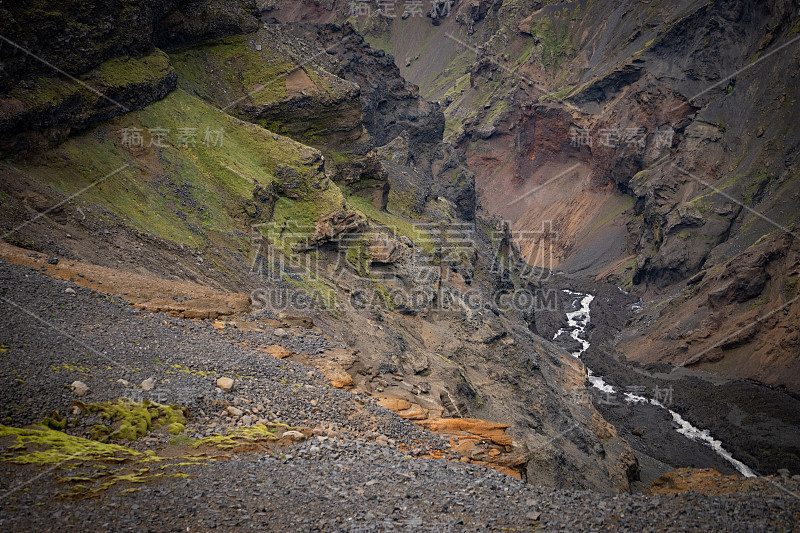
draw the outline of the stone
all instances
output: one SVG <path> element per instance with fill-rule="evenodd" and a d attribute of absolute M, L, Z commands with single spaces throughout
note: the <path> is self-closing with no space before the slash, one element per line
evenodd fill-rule
<path fill-rule="evenodd" d="M 325 378 L 330 382 L 333 387 L 338 388 L 348 388 L 354 386 L 354 381 L 352 377 L 342 366 L 339 362 L 318 359 L 312 362 L 323 374 Z"/>
<path fill-rule="evenodd" d="M 228 406 L 226 410 L 228 414 L 232 417 L 237 418 L 241 416 L 242 416 L 242 410 L 236 407 L 232 406 Z"/>
<path fill-rule="evenodd" d="M 123 379 L 120 379 L 116 380 L 116 383 L 121 385 L 124 387 L 129 387 L 130 385 L 130 384 L 127 380 Z"/>
<path fill-rule="evenodd" d="M 68 294 L 76 294 L 76 290 L 70 287 L 71 288 L 64 289 L 66 290 L 64 292 Z"/>
<path fill-rule="evenodd" d="M 295 442 L 299 442 L 305 440 L 306 438 L 304 434 L 298 431 L 290 430 L 283 433 L 282 436 L 283 438 L 287 438 Z"/>
<path fill-rule="evenodd" d="M 341 210 L 329 214 L 322 217 L 315 222 L 315 232 L 309 239 L 309 246 L 314 247 L 338 238 L 342 235 L 349 233 L 355 233 L 363 231 L 367 226 L 367 222 L 358 213 Z"/>
<path fill-rule="evenodd" d="M 382 237 L 374 237 L 368 248 L 371 261 L 379 263 L 388 264 L 395 263 L 407 255 L 408 246 L 396 240 L 380 236 Z"/>
<path fill-rule="evenodd" d="M 71 384 L 71 388 L 74 394 L 78 396 L 83 396 L 87 394 L 89 389 L 87 385 L 80 381 L 75 381 Z"/>
<path fill-rule="evenodd" d="M 289 334 L 288 333 L 285 329 L 281 328 L 278 328 L 274 330 L 274 335 L 281 338 L 285 337 Z"/>
<path fill-rule="evenodd" d="M 141 389 L 145 391 L 149 391 L 153 389 L 155 385 L 155 378 L 151 377 L 142 381 L 140 385 Z"/>
<path fill-rule="evenodd" d="M 273 344 L 268 346 L 264 348 L 257 348 L 261 351 L 279 359 L 283 359 L 291 356 L 293 352 L 277 344 Z"/>
<path fill-rule="evenodd" d="M 425 420 L 428 416 L 427 410 L 416 404 L 414 404 L 408 409 L 397 412 L 398 416 L 404 419 L 413 420 Z"/>
<path fill-rule="evenodd" d="M 249 415 L 245 415 L 242 417 L 242 421 L 243 425 L 249 426 L 252 425 L 252 417 Z"/>
<path fill-rule="evenodd" d="M 401 398 L 388 397 L 382 398 L 377 402 L 379 406 L 383 407 L 390 410 L 397 412 L 406 410 L 411 408 L 411 403 L 407 400 Z"/>
<path fill-rule="evenodd" d="M 377 444 L 384 447 L 389 445 L 389 440 L 387 436 L 380 434 L 375 440 L 376 444 Z"/>
<path fill-rule="evenodd" d="M 223 391 L 227 393 L 231 392 L 234 386 L 234 380 L 230 378 L 226 377 L 221 377 L 216 381 L 216 385 Z"/>

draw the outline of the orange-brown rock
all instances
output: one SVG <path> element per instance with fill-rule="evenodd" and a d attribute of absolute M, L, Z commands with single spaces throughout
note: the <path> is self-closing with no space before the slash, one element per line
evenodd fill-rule
<path fill-rule="evenodd" d="M 411 408 L 411 403 L 407 400 L 401 398 L 391 397 L 383 397 L 378 400 L 378 405 L 387 409 L 397 412 L 406 410 Z"/>
<path fill-rule="evenodd" d="M 279 345 L 268 345 L 270 346 L 256 348 L 276 358 L 282 359 L 286 358 L 292 355 L 293 352 Z"/>
<path fill-rule="evenodd" d="M 754 478 L 747 478 L 737 475 L 726 476 L 712 468 L 701 469 L 681 468 L 664 474 L 653 482 L 653 487 L 647 492 L 654 493 L 676 493 L 690 491 L 699 493 L 716 495 L 744 491 L 757 482 Z"/>
<path fill-rule="evenodd" d="M 427 418 L 427 411 L 420 406 L 416 404 L 412 404 L 410 408 L 397 412 L 398 416 L 404 419 L 415 420 L 423 420 Z"/>
<path fill-rule="evenodd" d="M 511 445 L 513 441 L 510 436 L 506 435 L 505 432 L 511 425 L 470 418 L 443 418 L 439 419 L 426 420 L 418 422 L 420 426 L 435 432 L 446 433 L 464 432 L 473 434 L 485 438 L 490 439 L 493 443 L 501 445 Z"/>
<path fill-rule="evenodd" d="M 358 213 L 341 210 L 324 216 L 315 222 L 315 231 L 309 240 L 309 246 L 317 246 L 334 239 L 344 234 L 349 233 L 362 231 L 366 226 L 366 222 Z"/>
<path fill-rule="evenodd" d="M 321 359 L 316 359 L 313 363 L 316 368 L 321 371 L 327 380 L 330 381 L 331 385 L 336 388 L 349 388 L 354 385 L 354 381 L 351 375 L 337 362 Z"/>

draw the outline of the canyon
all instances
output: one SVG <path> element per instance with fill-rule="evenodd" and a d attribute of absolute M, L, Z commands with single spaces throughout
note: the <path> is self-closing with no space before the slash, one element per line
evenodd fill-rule
<path fill-rule="evenodd" d="M 366 490 L 381 489 L 372 461 L 423 491 L 425 475 L 461 487 L 466 479 L 484 479 L 515 497 L 506 525 L 491 496 L 476 487 L 476 513 L 454 492 L 441 492 L 442 511 L 402 509 L 395 527 L 419 530 L 418 517 L 435 528 L 610 527 L 605 510 L 581 523 L 582 507 L 564 502 L 566 513 L 556 519 L 564 490 L 610 501 L 610 495 L 626 494 L 623 505 L 655 507 L 659 491 L 709 490 L 732 494 L 728 510 L 700 518 L 707 527 L 731 527 L 733 508 L 757 498 L 782 498 L 782 514 L 762 518 L 790 525 L 800 512 L 790 496 L 800 474 L 800 248 L 797 221 L 800 169 L 797 123 L 800 12 L 787 2 L 461 0 L 407 1 L 170 0 L 7 5 L 0 23 L 0 209 L 0 298 L 8 318 L 0 330 L 4 359 L 0 416 L 9 525 L 31 526 L 41 519 L 26 512 L 37 496 L 15 489 L 47 464 L 30 447 L 41 446 L 82 475 L 34 482 L 41 495 L 59 491 L 70 500 L 65 528 L 86 528 L 94 501 L 110 501 L 132 527 L 143 526 L 128 504 L 169 486 L 186 497 L 211 476 L 224 476 L 224 498 L 231 498 L 236 469 L 266 485 L 259 470 L 297 469 L 313 496 L 341 456 L 357 480 L 340 479 L 351 525 L 318 498 L 293 515 L 301 529 L 344 530 L 361 522 L 376 530 L 392 489 L 378 495 L 379 510 L 358 502 Z M 242 505 L 280 530 L 293 526 L 255 497 Z M 629 519 L 656 527 L 679 509 L 670 505 Z M 193 510 L 187 525 L 249 527 Z M 110 479 L 99 464 L 132 453 Z M 164 462 L 158 475 L 147 456 Z"/>

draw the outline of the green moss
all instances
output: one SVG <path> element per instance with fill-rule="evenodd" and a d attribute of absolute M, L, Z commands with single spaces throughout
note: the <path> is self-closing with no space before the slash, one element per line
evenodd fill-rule
<path fill-rule="evenodd" d="M 56 430 L 63 430 L 66 426 L 66 419 L 62 418 L 56 411 L 49 417 L 47 417 L 42 420 L 41 425 L 48 428 Z"/>
<path fill-rule="evenodd" d="M 425 230 L 423 226 L 416 225 L 404 218 L 385 211 L 381 211 L 374 206 L 371 200 L 354 195 L 348 195 L 346 200 L 367 218 L 384 226 L 394 235 L 407 237 L 417 246 L 430 255 L 434 255 L 436 251 L 434 241 L 430 234 Z"/>
<path fill-rule="evenodd" d="M 796 277 L 787 277 L 784 284 L 784 291 L 787 296 L 792 296 L 795 294 L 798 284 L 798 279 L 800 278 Z"/>
<path fill-rule="evenodd" d="M 222 450 L 234 450 L 237 448 L 248 445 L 271 442 L 278 439 L 275 430 L 279 425 L 267 425 L 257 424 L 252 426 L 239 428 L 229 431 L 227 435 L 214 434 L 199 440 L 190 446 L 193 448 L 197 448 L 201 446 L 210 446 Z"/>
<path fill-rule="evenodd" d="M 197 439 L 192 438 L 186 435 L 178 434 L 168 439 L 168 443 L 172 445 L 181 446 L 190 446 L 194 445 L 197 441 Z"/>
<path fill-rule="evenodd" d="M 346 252 L 346 258 L 360 276 L 365 276 L 369 275 L 371 261 L 370 260 L 370 255 L 367 249 L 368 243 L 362 238 L 354 242 L 349 242 Z"/>
<path fill-rule="evenodd" d="M 557 25 L 553 18 L 544 15 L 541 19 L 531 21 L 531 31 L 541 43 L 542 47 L 541 63 L 544 67 L 556 72 L 562 63 L 572 51 L 571 37 L 568 24 L 562 23 Z"/>
<path fill-rule="evenodd" d="M 743 202 L 747 205 L 752 205 L 755 199 L 755 197 L 762 189 L 764 187 L 766 182 L 770 182 L 774 180 L 774 177 L 770 175 L 768 171 L 762 168 L 746 185 L 743 194 Z"/>
<path fill-rule="evenodd" d="M 789 38 L 793 37 L 798 34 L 800 34 L 800 19 L 798 19 L 793 26 L 789 31 L 787 34 L 787 38 Z"/>
<path fill-rule="evenodd" d="M 59 431 L 44 428 L 40 429 L 22 429 L 0 425 L 0 438 L 13 437 L 13 442 L 6 449 L 0 460 L 20 464 L 54 465 L 65 464 L 69 462 L 101 461 L 118 463 L 135 459 L 143 459 L 143 454 L 118 445 L 103 443 L 92 440 L 71 436 Z"/>
<path fill-rule="evenodd" d="M 135 84 L 154 84 L 161 80 L 171 68 L 167 54 L 159 50 L 149 55 L 139 58 L 122 57 L 109 60 L 81 76 L 81 80 L 89 87 L 101 91 L 106 87 L 125 87 Z M 92 106 L 100 97 L 96 92 L 73 81 L 60 78 L 40 77 L 34 80 L 31 87 L 18 87 L 10 92 L 11 96 L 17 98 L 33 109 L 39 110 L 60 105 L 74 98 L 81 98 L 86 106 Z"/>
<path fill-rule="evenodd" d="M 174 422 L 176 423 L 170 423 L 167 427 L 168 432 L 173 435 L 177 435 L 183 432 L 185 428 L 185 425 L 180 423 Z"/>
<path fill-rule="evenodd" d="M 552 92 L 544 95 L 539 98 L 539 101 L 551 100 L 562 100 L 568 96 L 576 87 L 576 85 L 572 85 L 558 91 Z"/>
<path fill-rule="evenodd" d="M 63 80 L 58 78 L 51 78 L 41 77 L 34 80 L 31 88 L 17 88 L 9 92 L 11 96 L 20 100 L 30 108 L 38 110 L 59 105 L 72 97 L 79 95 L 82 91 L 86 94 L 91 94 L 91 92 L 70 81 Z"/>
<path fill-rule="evenodd" d="M 312 149 L 285 138 L 274 139 L 271 133 L 255 125 L 244 123 L 216 110 L 188 93 L 177 89 L 162 100 L 142 110 L 114 120 L 110 124 L 71 138 L 36 165 L 20 169 L 67 195 L 73 194 L 124 165 L 130 165 L 80 195 L 80 201 L 99 204 L 134 228 L 197 249 L 204 245 L 238 250 L 245 249 L 251 221 L 244 208 L 252 200 L 255 185 L 266 187 L 274 181 L 278 168 L 290 169 L 305 186 L 302 191 L 306 196 L 301 200 L 283 200 L 275 211 L 284 220 L 305 220 L 312 224 L 317 217 L 344 204 L 344 200 L 337 188 L 320 174 L 316 164 L 312 164 Z M 140 128 L 145 138 L 145 148 L 140 152 L 132 152 L 120 144 L 122 128 Z M 169 129 L 166 148 L 149 147 L 149 128 Z M 175 147 L 177 133 L 181 127 L 196 131 L 197 139 L 194 146 Z M 203 141 L 206 130 L 224 132 L 220 143 L 206 145 Z M 319 185 L 321 189 L 313 189 L 312 182 Z"/>
<path fill-rule="evenodd" d="M 115 430 L 107 426 L 95 425 L 90 432 L 92 438 L 105 442 L 116 439 L 136 440 L 144 435 L 149 431 L 166 425 L 170 433 L 174 435 L 182 432 L 185 427 L 186 421 L 184 409 L 178 406 L 167 406 L 147 401 L 137 403 L 124 399 L 113 402 L 106 402 L 91 404 L 82 407 L 83 413 L 99 413 L 102 419 L 107 421 L 114 426 L 119 425 Z"/>
<path fill-rule="evenodd" d="M 98 85 L 112 87 L 125 87 L 130 85 L 143 83 L 152 85 L 162 79 L 171 68 L 169 58 L 166 53 L 156 49 L 154 53 L 140 58 L 120 57 L 108 60 L 95 69 L 82 76 L 83 81 L 89 82 L 93 85 Z"/>

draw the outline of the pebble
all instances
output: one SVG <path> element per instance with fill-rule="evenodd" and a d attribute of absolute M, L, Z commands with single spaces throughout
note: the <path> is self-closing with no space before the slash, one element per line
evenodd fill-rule
<path fill-rule="evenodd" d="M 151 378 L 146 379 L 141 382 L 140 386 L 143 391 L 148 391 L 152 390 L 155 386 L 155 378 L 151 377 Z"/>
<path fill-rule="evenodd" d="M 241 416 L 242 416 L 243 411 L 240 409 L 236 407 L 232 406 L 228 406 L 226 410 L 228 414 L 232 417 L 237 418 Z"/>

